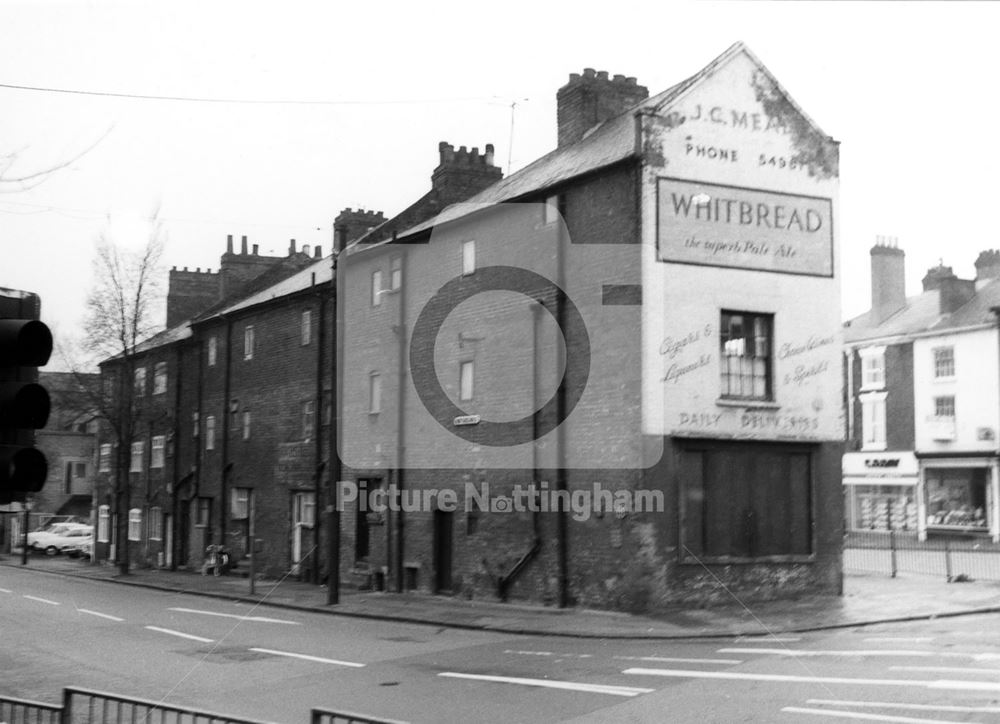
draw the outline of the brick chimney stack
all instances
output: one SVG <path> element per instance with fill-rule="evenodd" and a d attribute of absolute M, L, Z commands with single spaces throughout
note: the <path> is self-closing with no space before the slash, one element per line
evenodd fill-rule
<path fill-rule="evenodd" d="M 904 307 L 906 303 L 905 286 L 905 252 L 898 247 L 898 241 L 896 237 L 877 236 L 875 245 L 871 249 L 871 280 L 872 310 L 875 324 L 880 323 Z"/>
<path fill-rule="evenodd" d="M 502 169 L 494 165 L 494 145 L 486 144 L 484 154 L 480 154 L 478 146 L 469 150 L 463 145 L 457 150 L 449 143 L 442 141 L 439 145 L 439 164 L 432 174 L 432 187 L 439 209 L 464 201 L 500 180 L 503 175 Z"/>
<path fill-rule="evenodd" d="M 990 280 L 1000 278 L 1000 250 L 993 249 L 982 251 L 979 255 L 975 262 L 976 276 L 977 281 Z"/>
<path fill-rule="evenodd" d="M 939 290 L 939 314 L 948 314 L 955 311 L 972 299 L 975 294 L 975 282 L 971 280 L 962 280 L 955 275 L 952 268 L 939 263 L 938 267 L 930 268 L 922 281 L 924 291 Z"/>
<path fill-rule="evenodd" d="M 341 211 L 335 219 L 334 223 L 335 243 L 335 251 L 340 252 L 350 243 L 359 238 L 370 230 L 384 223 L 386 219 L 382 211 L 368 211 L 360 208 L 356 210 L 348 207 Z"/>
<path fill-rule="evenodd" d="M 579 141 L 594 126 L 621 114 L 649 97 L 649 93 L 646 87 L 638 85 L 636 78 L 617 75 L 610 79 L 606 71 L 599 72 L 587 67 L 582 74 L 572 73 L 567 84 L 557 91 L 558 146 L 562 147 Z"/>

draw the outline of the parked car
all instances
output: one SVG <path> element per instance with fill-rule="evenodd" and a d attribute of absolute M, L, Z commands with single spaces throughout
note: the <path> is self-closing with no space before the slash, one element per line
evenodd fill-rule
<path fill-rule="evenodd" d="M 41 531 L 35 531 L 27 534 L 29 549 L 45 552 L 48 556 L 63 553 L 79 555 L 85 543 L 93 541 L 93 527 L 85 524 L 67 523 L 60 523 Z"/>

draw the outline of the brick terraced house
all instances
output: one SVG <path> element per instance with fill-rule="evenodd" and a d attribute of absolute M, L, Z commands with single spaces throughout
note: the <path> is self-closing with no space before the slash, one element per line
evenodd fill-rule
<path fill-rule="evenodd" d="M 221 293 L 199 285 L 197 274 L 172 272 L 169 329 L 142 347 L 151 379 L 165 364 L 167 406 L 141 441 L 143 454 L 163 446 L 163 472 L 140 461 L 133 482 L 137 538 L 149 564 L 198 566 L 205 544 L 223 542 L 240 555 L 249 547 L 249 517 L 253 509 L 260 568 L 271 573 L 295 571 L 319 581 L 327 574 L 328 520 L 317 512 L 340 503 L 339 579 L 349 586 L 642 610 L 673 602 L 711 602 L 735 594 L 757 599 L 841 589 L 842 331 L 839 317 L 838 146 L 797 105 L 749 49 L 738 43 L 694 75 L 653 97 L 635 79 L 586 69 L 558 91 L 558 148 L 504 179 L 492 151 L 441 144 L 429 192 L 393 218 L 348 208 L 334 221 L 337 281 L 331 286 L 333 258 L 315 258 L 295 270 L 269 271 Z M 330 481 L 332 422 L 339 433 L 340 481 Z"/>

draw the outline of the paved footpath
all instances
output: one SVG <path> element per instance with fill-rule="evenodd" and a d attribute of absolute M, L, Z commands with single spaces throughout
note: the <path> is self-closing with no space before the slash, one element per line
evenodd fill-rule
<path fill-rule="evenodd" d="M 31 556 L 27 568 L 43 575 L 68 575 L 105 581 L 111 584 L 137 586 L 348 616 L 418 623 L 456 628 L 584 638 L 657 639 L 752 636 L 847 627 L 868 624 L 1000 611 L 1000 583 L 944 583 L 938 578 L 910 576 L 893 579 L 882 576 L 853 575 L 845 577 L 845 593 L 843 597 L 809 596 L 795 600 L 747 604 L 736 602 L 710 608 L 676 608 L 652 615 L 639 615 L 574 608 L 570 609 L 488 601 L 467 601 L 455 598 L 414 593 L 402 594 L 341 590 L 341 603 L 328 606 L 326 587 L 290 580 L 258 580 L 251 596 L 249 579 L 233 576 L 202 576 L 198 573 L 139 568 L 122 577 L 114 567 L 70 559 Z M 21 567 L 19 555 L 0 556 L 0 582 L 4 566 Z"/>

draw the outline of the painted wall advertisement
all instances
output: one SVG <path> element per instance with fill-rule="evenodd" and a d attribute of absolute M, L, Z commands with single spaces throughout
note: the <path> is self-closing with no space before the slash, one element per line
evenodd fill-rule
<path fill-rule="evenodd" d="M 658 215 L 657 232 L 658 254 L 661 261 L 827 277 L 833 277 L 833 220 L 831 199 L 771 192 L 724 185 L 661 177 L 658 181 Z"/>

